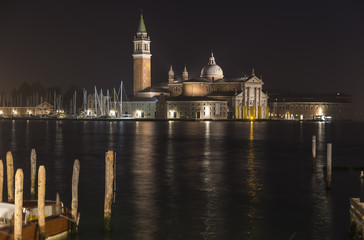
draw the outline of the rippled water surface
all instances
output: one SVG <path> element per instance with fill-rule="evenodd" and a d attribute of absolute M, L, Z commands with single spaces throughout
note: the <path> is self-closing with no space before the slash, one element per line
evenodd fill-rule
<path fill-rule="evenodd" d="M 349 197 L 360 197 L 363 188 L 358 171 L 351 169 L 356 166 L 364 166 L 364 122 L 337 122 L 331 123 L 307 122 L 175 122 L 154 121 L 132 122 L 82 121 L 0 120 L 0 156 L 4 161 L 7 150 L 12 150 L 15 168 L 23 168 L 25 176 L 25 199 L 30 197 L 30 149 L 37 148 L 38 164 L 45 164 L 47 172 L 47 199 L 54 199 L 57 191 L 66 205 L 70 207 L 72 166 L 75 158 L 79 158 L 81 165 L 79 199 L 79 210 L 81 214 L 79 233 L 76 239 L 133 239 L 138 240 L 189 239 L 280 239 L 334 239 L 341 240 L 349 239 Z M 104 169 L 105 152 L 110 149 L 117 152 L 117 186 L 116 199 L 112 211 L 112 230 L 110 234 L 103 233 Z M 333 142 L 333 165 L 349 165 L 351 170 L 333 172 L 332 189 L 327 192 L 323 168 L 326 160 L 326 142 Z M 317 170 L 312 173 L 311 140 L 313 134 L 318 136 Z"/>

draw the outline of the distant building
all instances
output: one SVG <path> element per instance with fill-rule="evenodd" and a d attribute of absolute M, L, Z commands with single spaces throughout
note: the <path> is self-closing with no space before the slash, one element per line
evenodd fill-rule
<path fill-rule="evenodd" d="M 123 102 L 123 108 L 122 112 L 126 115 L 130 115 L 135 118 L 138 119 L 138 118 L 153 119 L 157 118 L 157 109 L 158 99 L 155 97 L 151 98 L 131 98 L 126 101 Z"/>
<path fill-rule="evenodd" d="M 318 119 L 322 117 L 328 117 L 334 120 L 350 120 L 353 118 L 352 101 L 352 96 L 347 94 L 340 93 L 330 94 L 310 94 L 288 93 L 270 93 L 269 100 L 270 114 L 270 118 L 278 120 L 280 119 L 303 120 L 307 120 Z"/>
<path fill-rule="evenodd" d="M 165 101 L 169 104 L 173 103 L 177 107 L 187 106 L 189 110 L 177 110 L 172 114 L 169 105 L 165 107 L 159 106 L 158 109 L 159 114 L 162 109 L 166 109 L 165 117 L 197 119 L 213 118 L 236 119 L 263 119 L 268 118 L 268 95 L 262 91 L 263 82 L 262 79 L 256 76 L 253 69 L 251 75 L 231 79 L 225 78 L 221 67 L 217 64 L 212 52 L 208 62 L 202 69 L 199 78 L 190 78 L 185 65 L 182 74 L 182 80 L 176 80 L 174 71 L 171 65 L 168 75 L 168 82 L 162 83 L 156 86 L 151 86 L 151 65 L 150 38 L 148 37 L 144 22 L 143 16 L 141 16 L 138 30 L 134 40 L 134 51 L 133 55 L 134 63 L 134 96 L 143 98 L 147 97 L 149 98 L 162 95 L 170 97 Z M 211 115 L 205 116 L 202 110 L 196 111 L 191 107 L 201 106 L 203 102 L 206 110 L 206 104 L 215 104 L 215 109 L 222 104 L 224 104 L 224 109 L 221 113 L 226 115 L 214 115 L 212 110 Z M 159 105 L 164 104 L 160 101 Z"/>
<path fill-rule="evenodd" d="M 101 97 L 97 95 L 95 99 L 95 94 L 89 94 L 87 98 L 87 109 L 85 114 L 89 116 L 95 116 L 116 117 L 129 116 L 134 118 L 138 118 L 153 119 L 157 118 L 157 109 L 158 97 L 143 97 L 145 98 L 137 97 L 133 97 L 123 100 L 120 105 L 120 101 L 115 101 L 106 95 Z"/>
<path fill-rule="evenodd" d="M 50 115 L 54 114 L 54 106 L 46 102 L 42 102 L 42 103 L 34 107 L 0 107 L 0 117 L 26 117 L 33 116 Z"/>
<path fill-rule="evenodd" d="M 34 114 L 37 115 L 49 115 L 54 113 L 54 109 L 53 105 L 52 105 L 47 102 L 44 102 L 38 105 L 34 108 Z"/>
<path fill-rule="evenodd" d="M 228 102 L 225 100 L 221 100 L 208 97 L 191 97 L 179 96 L 177 97 L 160 97 L 160 101 L 158 102 L 159 108 L 159 112 L 158 117 L 162 119 L 179 119 L 202 120 L 221 120 L 228 119 Z"/>

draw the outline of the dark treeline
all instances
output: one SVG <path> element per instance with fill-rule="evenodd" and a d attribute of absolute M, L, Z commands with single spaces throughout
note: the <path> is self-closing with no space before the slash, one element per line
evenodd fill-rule
<path fill-rule="evenodd" d="M 77 86 L 73 85 L 66 91 L 62 94 L 61 88 L 57 86 L 47 88 L 40 82 L 38 81 L 31 84 L 24 82 L 17 88 L 11 89 L 10 95 L 5 93 L 0 93 L 0 106 L 5 107 L 35 107 L 43 102 L 47 102 L 53 105 L 55 111 L 57 110 L 64 109 L 66 112 L 71 113 L 75 112 L 75 109 L 80 109 L 82 105 L 82 89 Z"/>

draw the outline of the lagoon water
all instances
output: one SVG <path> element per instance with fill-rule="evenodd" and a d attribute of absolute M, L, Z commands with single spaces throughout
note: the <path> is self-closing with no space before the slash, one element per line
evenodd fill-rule
<path fill-rule="evenodd" d="M 0 156 L 4 161 L 7 150 L 12 150 L 15 168 L 23 168 L 25 177 L 25 199 L 30 197 L 30 152 L 33 147 L 37 149 L 38 163 L 46 166 L 47 174 L 46 199 L 54 199 L 58 191 L 66 207 L 71 205 L 71 181 L 73 161 L 78 158 L 81 164 L 79 192 L 79 210 L 81 214 L 79 233 L 75 239 L 129 239 L 133 240 L 194 239 L 218 240 L 223 239 L 297 239 L 342 240 L 349 239 L 349 197 L 360 197 L 364 190 L 364 184 L 359 177 L 360 172 L 352 168 L 364 165 L 364 122 L 335 122 L 331 123 L 307 122 L 220 122 L 114 121 L 0 120 Z M 110 149 L 117 152 L 117 184 L 116 197 L 112 212 L 112 230 L 110 234 L 103 233 L 104 169 L 105 152 Z M 327 192 L 323 168 L 326 160 L 326 145 L 329 141 L 333 143 L 333 165 L 348 165 L 352 169 L 345 171 L 333 171 L 332 189 Z M 311 136 L 318 135 L 317 169 L 312 173 Z"/>

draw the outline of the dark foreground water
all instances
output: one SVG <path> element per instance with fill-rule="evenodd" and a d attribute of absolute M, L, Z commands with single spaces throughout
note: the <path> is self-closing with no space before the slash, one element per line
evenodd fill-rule
<path fill-rule="evenodd" d="M 25 198 L 29 198 L 30 184 L 30 149 L 37 148 L 38 164 L 45 164 L 47 172 L 47 199 L 54 199 L 57 191 L 66 205 L 70 207 L 72 166 L 74 159 L 79 158 L 81 165 L 79 199 L 79 210 L 81 214 L 79 233 L 76 239 L 125 239 L 129 240 L 198 239 L 288 239 L 333 239 L 342 240 L 349 239 L 349 197 L 360 197 L 363 186 L 359 177 L 360 172 L 352 169 L 347 171 L 333 171 L 332 191 L 326 190 L 323 168 L 326 158 L 326 142 L 333 142 L 333 165 L 364 166 L 364 123 L 354 122 L 321 123 L 317 122 L 121 122 L 105 122 L 0 120 L 0 156 L 4 161 L 7 150 L 13 151 L 15 168 L 23 168 L 25 176 Z M 112 232 L 107 236 L 103 231 L 104 176 L 104 156 L 108 149 L 116 150 L 117 154 L 117 187 L 116 200 L 112 210 Z M 318 135 L 318 169 L 312 174 L 311 165 L 311 139 L 313 134 Z"/>

